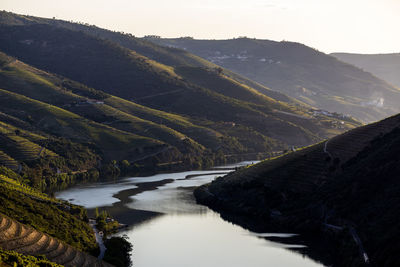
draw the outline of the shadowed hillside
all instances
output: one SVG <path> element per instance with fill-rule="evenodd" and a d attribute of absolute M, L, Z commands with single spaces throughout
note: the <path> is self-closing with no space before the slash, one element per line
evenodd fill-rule
<path fill-rule="evenodd" d="M 230 88 L 240 88 L 240 92 L 230 96 L 214 90 L 219 85 L 207 85 L 200 86 L 188 79 L 184 76 L 179 75 L 174 68 L 158 63 L 109 41 L 97 39 L 79 32 L 71 31 L 46 25 L 21 26 L 1 27 L 3 39 L 2 46 L 7 52 L 41 68 L 50 70 L 107 92 L 144 105 L 163 110 L 206 120 L 232 122 L 251 128 L 262 134 L 289 144 L 308 144 L 313 142 L 321 136 L 330 136 L 332 125 L 324 125 L 320 119 L 313 117 L 313 113 L 303 108 L 291 107 L 286 104 L 266 98 L 253 103 L 237 99 L 250 94 L 255 99 L 255 90 L 223 77 L 216 77 L 222 83 L 231 83 Z M 311 123 L 299 123 L 297 115 L 301 115 L 306 113 L 305 122 L 311 117 Z M 293 112 L 296 116 L 280 115 Z M 28 44 L 24 40 L 35 40 Z M 320 136 L 314 136 L 311 132 L 315 132 Z M 327 116 L 326 121 L 332 120 Z"/>
<path fill-rule="evenodd" d="M 150 59 L 154 60 L 163 64 L 175 67 L 185 66 L 195 68 L 206 68 L 211 69 L 220 68 L 219 66 L 198 56 L 190 53 L 184 50 L 171 47 L 167 47 L 158 45 L 145 39 L 137 38 L 131 34 L 127 33 L 112 31 L 100 28 L 94 25 L 78 23 L 54 19 L 50 19 L 31 16 L 18 15 L 10 12 L 0 11 L 0 23 L 6 25 L 20 25 L 47 24 L 58 27 L 76 31 L 80 31 L 95 37 L 111 41 L 145 56 Z M 251 80 L 225 69 L 223 71 L 238 82 L 254 88 L 266 95 L 280 101 L 295 103 L 299 103 L 298 101 L 283 94 L 272 90 Z"/>
<path fill-rule="evenodd" d="M 400 234 L 396 222 L 399 217 L 399 200 L 397 194 L 400 187 L 399 178 L 399 143 L 400 115 L 379 122 L 355 129 L 321 143 L 237 171 L 196 190 L 195 194 L 198 201 L 222 212 L 222 214 L 241 222 L 241 217 L 245 217 L 247 221 L 257 222 L 269 231 L 277 228 L 300 232 L 315 236 L 318 232 L 321 237 L 330 239 L 335 255 L 328 264 L 335 266 L 364 266 L 367 260 L 374 266 L 395 266 L 399 264 L 397 253 L 400 247 L 400 243 L 394 238 Z"/>
<path fill-rule="evenodd" d="M 245 134 L 240 137 L 239 142 L 228 134 L 224 134 L 203 126 L 194 125 L 188 118 L 177 115 L 149 108 L 93 89 L 65 78 L 34 68 L 19 61 L 1 54 L 0 58 L 3 63 L 3 67 L 0 71 L 0 82 L 4 89 L 53 105 L 81 116 L 93 122 L 94 121 L 111 129 L 115 129 L 161 141 L 176 148 L 186 157 L 202 156 L 206 148 L 212 151 L 220 150 L 224 153 L 236 154 L 277 149 L 281 144 L 264 136 L 262 141 L 243 138 Z M 14 124 L 29 128 L 30 124 L 20 120 L 11 120 L 9 115 L 5 115 L 3 119 L 8 120 Z M 77 138 L 77 136 L 71 136 L 66 132 L 59 131 L 55 134 L 70 138 Z M 32 123 L 32 116 L 22 116 L 18 113 L 14 115 L 24 119 L 28 118 Z M 259 134 L 247 128 L 247 136 Z M 98 144 L 101 150 L 104 143 Z M 5 109 L 8 113 L 13 111 Z M 171 161 L 177 160 L 171 157 Z M 225 126 L 222 130 L 229 127 Z"/>
<path fill-rule="evenodd" d="M 104 150 L 104 155 L 109 158 L 124 157 L 121 153 L 120 149 L 124 146 L 126 153 L 131 153 L 136 149 L 148 147 L 160 150 L 164 148 L 161 142 L 114 129 L 110 127 L 86 120 L 75 114 L 54 106 L 35 100 L 33 100 L 24 96 L 0 89 L 1 103 L 2 109 L 14 116 L 22 118 L 30 117 L 36 127 L 52 134 L 86 142 L 92 141 Z M 135 156 L 140 158 L 140 153 Z"/>

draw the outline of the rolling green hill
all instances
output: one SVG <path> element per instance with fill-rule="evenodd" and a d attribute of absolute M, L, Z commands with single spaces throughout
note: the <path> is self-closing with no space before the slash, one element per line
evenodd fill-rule
<path fill-rule="evenodd" d="M 365 259 L 369 260 L 372 266 L 395 266 L 400 263 L 396 252 L 400 247 L 400 243 L 394 237 L 400 234 L 396 222 L 400 216 L 398 192 L 400 188 L 399 178 L 399 144 L 400 114 L 379 122 L 351 130 L 326 141 L 237 171 L 196 190 L 195 194 L 198 201 L 220 211 L 226 216 L 242 223 L 253 221 L 254 225 L 246 223 L 251 227 L 262 227 L 267 232 L 277 228 L 281 231 L 299 232 L 312 235 L 319 234 L 321 238 L 328 238 L 332 247 L 328 249 L 335 256 L 325 264 L 336 266 L 365 266 Z"/>
<path fill-rule="evenodd" d="M 155 38 L 146 38 L 155 43 L 171 47 L 180 48 L 185 50 L 230 70 L 310 105 L 318 108 L 350 115 L 367 122 L 379 120 L 399 112 L 399 108 L 397 104 L 400 99 L 400 93 L 398 89 L 387 83 L 353 66 L 337 60 L 333 57 L 298 43 L 269 41 L 246 38 L 241 38 L 229 40 L 195 40 L 191 38 L 165 39 Z"/>
<path fill-rule="evenodd" d="M 14 93 L 0 89 L 0 101 L 2 108 L 10 114 L 20 118 L 29 118 L 37 128 L 55 135 L 65 137 L 74 140 L 85 142 L 91 141 L 98 145 L 103 151 L 104 156 L 110 159 L 117 159 L 142 156 L 138 150 L 148 147 L 161 150 L 163 146 L 161 142 L 111 128 L 102 124 L 92 122 L 75 114 L 54 106 Z M 136 155 L 132 153 L 137 150 Z M 123 147 L 125 151 L 120 151 Z"/>
<path fill-rule="evenodd" d="M 340 53 L 332 53 L 331 55 L 335 57 L 344 62 L 351 64 L 360 68 L 390 83 L 399 88 L 400 88 L 400 53 L 392 54 L 362 54 Z"/>
<path fill-rule="evenodd" d="M 0 121 L 12 126 L 19 134 L 23 131 L 42 136 L 43 140 L 28 140 L 47 151 L 56 151 L 58 156 L 21 159 L 6 149 L 1 150 L 2 161 L 14 170 L 23 168 L 25 177 L 36 177 L 32 185 L 39 188 L 60 183 L 66 184 L 76 181 L 75 174 L 88 175 L 96 180 L 96 170 L 103 176 L 127 175 L 142 170 L 169 170 L 173 168 L 197 168 L 239 159 L 264 157 L 292 146 L 308 145 L 360 125 L 357 120 L 335 113 L 320 112 L 294 100 L 182 50 L 162 47 L 126 34 L 108 31 L 92 26 L 0 12 L 0 49 L 6 53 L 0 53 Z M 36 181 L 41 173 L 45 181 Z M 57 173 L 69 175 L 62 179 Z M 77 156 L 83 160 L 75 160 Z M 89 170 L 95 171 L 89 175 Z"/>
<path fill-rule="evenodd" d="M 55 173 L 79 173 L 95 168 L 99 169 L 98 160 L 106 164 L 112 160 L 134 162 L 150 166 L 154 171 L 159 163 L 164 168 L 168 162 L 179 163 L 180 167 L 201 166 L 203 158 L 209 164 L 224 162 L 224 154 L 241 156 L 240 154 L 259 151 L 263 152 L 282 149 L 285 145 L 257 133 L 252 129 L 226 130 L 227 126 L 222 123 L 219 128 L 224 134 L 206 127 L 195 125 L 186 118 L 178 115 L 152 109 L 93 89 L 65 78 L 40 70 L 0 53 L 0 83 L 4 88 L 1 92 L 4 103 L 1 107 L 0 117 L 6 130 L 2 139 L 1 164 L 16 170 L 27 172 L 26 176 L 35 177 L 35 181 L 30 181 L 30 185 L 41 188 L 63 184 L 65 179 Z M 54 158 L 47 157 L 47 150 L 62 151 L 62 156 L 52 154 Z M 70 147 L 70 141 L 81 143 L 83 147 L 75 145 Z M 77 179 L 70 176 L 65 183 L 72 183 Z M 54 138 L 63 138 L 71 141 L 54 140 Z M 33 174 L 32 170 L 41 169 L 39 173 Z M 48 177 L 50 172 L 56 177 Z M 258 138 L 248 139 L 250 135 Z M 74 152 L 73 147 L 81 150 Z M 97 160 L 92 154 L 97 153 Z M 89 144 L 90 149 L 84 147 Z M 138 171 L 136 167 L 132 171 Z"/>
<path fill-rule="evenodd" d="M 163 141 L 176 148 L 184 154 L 199 155 L 204 152 L 205 147 L 214 151 L 219 148 L 228 153 L 235 153 L 248 152 L 247 144 L 257 147 L 252 140 L 243 140 L 244 146 L 228 135 L 224 135 L 209 128 L 197 126 L 184 117 L 148 108 L 86 87 L 81 84 L 72 81 L 37 69 L 2 54 L 0 58 L 3 63 L 3 67 L 0 71 L 0 82 L 5 89 L 41 101 L 51 104 L 72 112 L 88 119 L 117 129 Z M 260 151 L 273 149 L 268 145 L 257 143 Z M 251 134 L 251 130 L 246 130 Z M 196 139 L 199 143 L 192 140 Z"/>
<path fill-rule="evenodd" d="M 19 61 L 13 61 L 0 71 L 0 82 L 5 89 L 24 95 L 31 98 L 61 107 L 96 122 L 108 125 L 113 128 L 167 142 L 169 144 L 177 147 L 184 152 L 184 145 L 194 141 L 184 143 L 183 140 L 187 137 L 167 127 L 142 119 L 109 106 L 103 102 L 109 95 L 94 90 L 90 90 L 81 85 L 36 69 Z M 97 99 L 88 98 L 87 96 L 97 97 Z M 92 95 L 86 92 L 90 91 Z M 7 57 L 3 54 L 3 58 Z"/>
<path fill-rule="evenodd" d="M 40 68 L 46 69 L 79 81 L 106 92 L 150 107 L 187 116 L 213 121 L 233 122 L 251 128 L 264 135 L 284 142 L 288 144 L 305 144 L 313 142 L 320 137 L 331 135 L 331 126 L 326 127 L 318 118 L 313 117 L 311 112 L 303 107 L 293 107 L 289 110 L 288 105 L 261 96 L 256 104 L 237 99 L 250 95 L 256 100 L 255 90 L 243 85 L 225 76 L 215 78 L 222 84 L 229 84 L 230 88 L 237 88 L 241 90 L 235 93 L 236 99 L 228 95 L 226 88 L 223 94 L 210 84 L 201 86 L 192 78 L 188 79 L 184 76 L 177 73 L 178 69 L 156 62 L 118 45 L 108 40 L 97 39 L 79 32 L 43 25 L 34 24 L 29 26 L 12 26 L 2 27 L 3 38 L 2 47 L 6 52 L 19 57 Z M 316 127 L 309 129 L 307 123 L 299 125 L 297 116 L 281 116 L 282 112 L 274 112 L 275 110 L 290 113 L 309 113 L 303 121 L 311 120 L 311 124 Z M 29 44 L 24 41 L 32 38 L 36 40 Z M 316 135 L 310 134 L 315 128 L 319 128 Z M 195 75 L 199 75 L 200 71 L 196 68 Z M 192 74 L 185 72 L 187 77 Z"/>
<path fill-rule="evenodd" d="M 117 43 L 121 46 L 132 50 L 153 60 L 169 66 L 178 67 L 182 66 L 213 69 L 218 68 L 219 66 L 196 55 L 189 53 L 184 50 L 171 47 L 161 46 L 142 38 L 137 38 L 131 34 L 127 33 L 112 31 L 100 28 L 93 25 L 78 23 L 67 21 L 30 16 L 20 15 L 4 11 L 0 11 L 0 23 L 3 25 L 19 25 L 46 24 L 61 28 L 83 32 L 90 35 Z M 251 80 L 225 69 L 224 72 L 237 81 L 251 87 L 256 89 L 266 95 L 280 101 L 295 103 L 299 103 L 298 101 L 283 94 L 272 90 Z"/>
<path fill-rule="evenodd" d="M 85 212 L 82 208 L 70 205 L 51 198 L 44 194 L 16 180 L 0 174 L 0 196 L 2 203 L 0 209 L 0 213 L 5 215 L 21 223 L 28 224 L 37 230 L 64 241 L 77 248 L 86 251 L 91 251 L 97 246 L 93 235 L 92 230 L 88 224 L 84 222 Z"/>

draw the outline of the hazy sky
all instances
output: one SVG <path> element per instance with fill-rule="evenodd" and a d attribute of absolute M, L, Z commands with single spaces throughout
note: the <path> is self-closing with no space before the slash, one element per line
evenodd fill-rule
<path fill-rule="evenodd" d="M 400 52 L 400 0 L 201 0 L 84 0 L 0 0 L 0 9 L 25 14 L 85 22 L 109 29 L 118 30 L 131 33 L 137 36 L 153 34 L 169 37 L 192 36 L 196 38 L 211 39 L 223 39 L 241 36 L 255 37 L 264 39 L 297 41 L 313 47 L 325 52 L 346 52 L 377 53 Z"/>

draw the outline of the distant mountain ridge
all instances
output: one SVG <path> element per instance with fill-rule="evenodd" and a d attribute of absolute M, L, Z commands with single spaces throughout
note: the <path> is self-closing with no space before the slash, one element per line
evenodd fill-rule
<path fill-rule="evenodd" d="M 145 38 L 148 40 L 158 44 L 170 47 L 183 49 L 212 62 L 296 99 L 300 101 L 319 108 L 351 115 L 366 122 L 376 121 L 399 112 L 400 91 L 391 85 L 353 66 L 340 61 L 333 57 L 298 43 L 241 38 L 229 40 L 197 40 L 190 38 L 165 39 L 159 38 Z"/>
<path fill-rule="evenodd" d="M 172 48 L 170 47 L 160 46 L 144 39 L 137 38 L 132 35 L 108 30 L 100 28 L 94 25 L 70 22 L 61 20 L 19 15 L 10 12 L 0 11 L 0 24 L 9 25 L 21 25 L 46 24 L 61 28 L 83 32 L 87 34 L 114 42 L 124 47 L 132 50 L 151 59 L 170 66 L 185 66 L 207 68 L 216 68 L 218 66 L 193 54 L 187 52 L 181 49 Z M 276 91 L 274 91 L 262 85 L 231 72 L 224 70 L 226 72 L 242 83 L 254 88 L 275 99 L 286 102 L 291 102 L 296 101 L 287 96 Z"/>
<path fill-rule="evenodd" d="M 380 78 L 383 79 L 399 88 L 400 88 L 400 53 L 384 54 L 364 54 L 342 53 L 332 53 L 331 55 L 335 57 L 344 62 L 351 64 L 371 73 Z"/>

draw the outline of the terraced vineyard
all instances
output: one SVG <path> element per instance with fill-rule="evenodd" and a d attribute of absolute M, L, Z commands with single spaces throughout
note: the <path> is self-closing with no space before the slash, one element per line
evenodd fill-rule
<path fill-rule="evenodd" d="M 49 156 L 56 157 L 57 154 L 38 145 L 22 137 L 18 136 L 14 134 L 6 134 L 0 133 L 0 147 L 15 159 L 21 161 L 25 161 L 32 160 L 36 159 L 40 157 Z"/>
<path fill-rule="evenodd" d="M 31 198 L 34 198 L 41 201 L 45 201 L 55 203 L 60 203 L 60 201 L 56 199 L 50 198 L 45 194 L 30 187 L 13 179 L 11 179 L 3 175 L 0 175 L 0 181 L 3 185 L 4 186 L 10 190 L 14 190 L 22 193 L 27 196 Z"/>
<path fill-rule="evenodd" d="M 46 139 L 45 137 L 32 133 L 23 130 L 10 125 L 0 121 L 0 164 L 6 167 L 15 171 L 20 168 L 20 162 L 34 160 L 43 157 L 58 157 L 57 154 L 37 144 L 36 142 Z"/>
<path fill-rule="evenodd" d="M 0 247 L 6 250 L 12 250 L 27 255 L 45 255 L 49 260 L 65 266 L 85 266 L 90 267 L 111 266 L 113 265 L 98 260 L 92 256 L 82 252 L 63 242 L 48 235 L 38 231 L 33 228 L 17 222 L 1 214 L 0 215 Z"/>
<path fill-rule="evenodd" d="M 2 151 L 0 151 L 0 165 L 2 165 L 12 170 L 17 170 L 18 168 L 18 162 L 14 159 Z"/>
<path fill-rule="evenodd" d="M 399 266 L 399 258 L 396 253 L 400 249 L 394 237 L 398 236 L 399 229 L 396 223 L 399 217 L 399 202 L 398 194 L 400 186 L 399 178 L 400 168 L 400 114 L 384 120 L 352 130 L 324 142 L 245 168 L 214 181 L 195 190 L 196 201 L 220 211 L 229 218 L 243 222 L 240 218 L 245 217 L 245 222 L 260 220 L 261 225 L 285 227 L 294 232 L 316 235 L 320 234 L 326 240 L 332 237 L 332 244 L 337 243 L 336 248 L 329 249 L 329 253 L 337 253 L 337 263 L 328 262 L 327 266 Z"/>
<path fill-rule="evenodd" d="M 328 174 L 329 164 L 325 159 L 326 155 L 323 150 L 323 143 L 319 143 L 319 144 L 301 149 L 275 158 L 266 160 L 259 164 L 240 170 L 236 173 L 232 174 L 228 183 L 234 182 L 240 184 L 245 184 L 260 178 L 267 177 L 267 179 L 263 179 L 263 186 L 273 188 L 277 190 L 281 190 L 283 189 L 297 191 L 304 191 L 309 192 L 319 185 L 324 182 Z M 219 182 L 223 182 L 222 178 Z"/>
<path fill-rule="evenodd" d="M 398 116 L 394 116 L 386 119 L 382 121 L 367 125 L 366 126 L 354 129 L 333 138 L 326 144 L 326 151 L 332 154 L 333 158 L 339 158 L 342 163 L 347 161 L 353 157 L 359 152 L 374 139 L 387 133 L 391 131 L 399 125 L 400 118 Z"/>
<path fill-rule="evenodd" d="M 400 117 L 395 116 L 382 121 L 351 130 L 330 140 L 292 152 L 274 159 L 267 160 L 250 168 L 245 169 L 231 175 L 225 182 L 230 185 L 234 183 L 242 184 L 261 179 L 264 186 L 278 190 L 290 190 L 300 192 L 310 192 L 326 182 L 331 174 L 341 171 L 341 166 L 360 152 L 374 139 L 391 131 L 399 125 Z M 221 180 L 216 183 L 225 183 Z"/>

